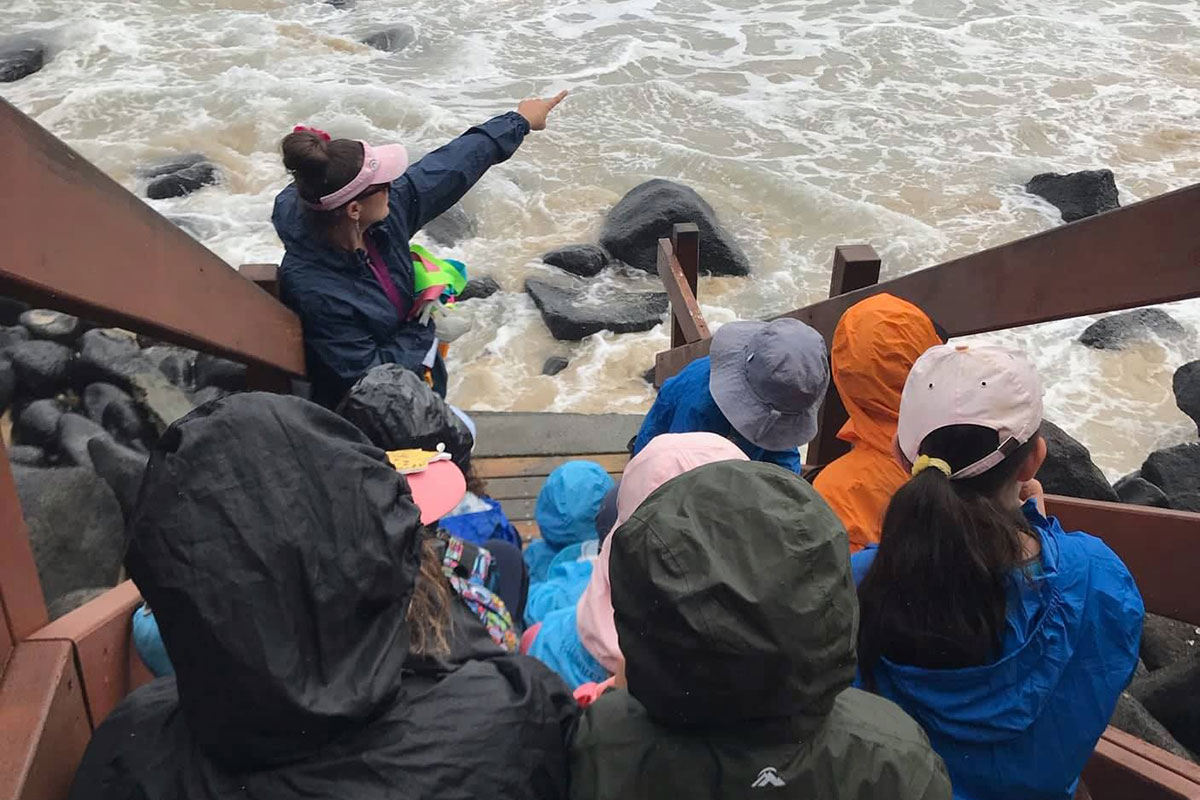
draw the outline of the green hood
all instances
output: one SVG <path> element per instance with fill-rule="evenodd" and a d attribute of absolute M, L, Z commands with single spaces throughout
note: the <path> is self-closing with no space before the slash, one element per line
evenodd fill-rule
<path fill-rule="evenodd" d="M 695 469 L 666 483 L 646 500 L 613 538 L 611 577 L 616 626 L 626 666 L 629 691 L 656 721 L 670 726 L 787 718 L 816 724 L 831 712 L 836 696 L 852 684 L 856 666 L 857 599 L 849 565 L 848 540 L 840 521 L 806 481 L 774 465 L 754 462 L 721 462 Z"/>

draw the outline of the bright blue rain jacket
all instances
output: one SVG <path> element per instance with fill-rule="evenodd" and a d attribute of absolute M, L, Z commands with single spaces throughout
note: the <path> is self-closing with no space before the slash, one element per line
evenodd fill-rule
<path fill-rule="evenodd" d="M 802 468 L 798 449 L 787 451 L 768 451 L 755 445 L 738 433 L 720 410 L 709 389 L 711 367 L 709 356 L 692 362 L 682 371 L 665 382 L 661 388 L 656 400 L 644 419 L 634 444 L 635 456 L 655 437 L 665 433 L 710 432 L 731 439 L 751 460 L 775 464 L 799 474 Z"/>
<path fill-rule="evenodd" d="M 546 579 L 530 586 L 525 609 L 525 625 L 529 627 L 543 620 L 549 613 L 558 609 L 576 605 L 590 581 L 594 563 L 598 553 L 598 542 L 594 541 L 570 545 L 562 549 L 553 559 L 548 570 Z M 590 548 L 590 553 L 585 553 L 585 548 Z"/>
<path fill-rule="evenodd" d="M 932 670 L 894 664 L 884 659 L 875 667 L 876 693 L 895 701 L 922 726 L 949 770 L 955 798 L 963 800 L 1071 800 L 1080 775 L 1136 667 L 1144 612 L 1142 598 L 1126 566 L 1100 539 L 1083 533 L 1065 533 L 1056 519 L 1042 517 L 1031 500 L 1022 509 L 1043 543 L 1040 570 L 1014 572 L 1009 597 L 1003 656 L 991 665 L 962 669 Z M 870 549 L 852 555 L 856 581 L 878 552 Z"/>
<path fill-rule="evenodd" d="M 574 691 L 582 684 L 607 680 L 609 673 L 584 646 L 577 630 L 577 605 L 572 605 L 547 614 L 527 654 L 538 659 L 555 671 Z"/>
<path fill-rule="evenodd" d="M 309 376 L 315 401 L 332 408 L 358 379 L 373 366 L 392 362 L 419 373 L 435 341 L 434 327 L 400 318 L 361 252 L 351 253 L 331 246 L 306 220 L 306 211 L 292 183 L 276 197 L 272 221 L 286 249 L 279 273 L 280 299 L 297 314 L 301 322 Z M 418 230 L 451 207 L 480 179 L 488 168 L 511 157 L 530 130 L 527 121 L 514 111 L 480 124 L 411 165 L 389 190 L 389 216 L 366 232 L 379 251 L 402 298 L 410 303 L 414 297 L 414 272 L 408 242 Z M 444 367 L 439 363 L 435 373 L 444 379 Z"/>
<path fill-rule="evenodd" d="M 494 539 L 505 541 L 520 549 L 521 543 L 519 533 L 505 515 L 499 502 L 489 497 L 484 496 L 479 498 L 489 507 L 485 510 L 444 517 L 438 521 L 438 526 L 449 534 L 474 544 L 482 546 L 489 540 Z"/>
<path fill-rule="evenodd" d="M 602 466 L 591 461 L 579 460 L 567 462 L 553 471 L 539 492 L 535 508 L 535 515 L 541 538 L 530 543 L 525 550 L 524 557 L 529 570 L 531 584 L 546 580 L 552 559 L 565 547 L 597 538 L 595 521 L 606 495 L 616 484 Z"/>

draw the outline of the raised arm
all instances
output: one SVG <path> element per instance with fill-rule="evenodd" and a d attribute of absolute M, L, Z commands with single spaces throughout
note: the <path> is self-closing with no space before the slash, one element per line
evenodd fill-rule
<path fill-rule="evenodd" d="M 529 132 L 545 129 L 547 115 L 568 93 L 564 90 L 553 98 L 523 100 L 515 111 L 503 114 L 475 127 L 411 165 L 405 173 L 392 184 L 390 201 L 394 210 L 403 215 L 410 235 L 444 212 L 462 197 L 482 176 L 488 168 L 511 157 Z"/>

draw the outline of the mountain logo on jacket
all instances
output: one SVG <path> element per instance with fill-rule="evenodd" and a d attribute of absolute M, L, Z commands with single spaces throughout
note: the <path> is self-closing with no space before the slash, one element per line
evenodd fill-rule
<path fill-rule="evenodd" d="M 751 784 L 751 788 L 781 787 L 786 785 L 785 781 L 778 775 L 775 767 L 767 767 L 760 771 L 755 781 Z"/>

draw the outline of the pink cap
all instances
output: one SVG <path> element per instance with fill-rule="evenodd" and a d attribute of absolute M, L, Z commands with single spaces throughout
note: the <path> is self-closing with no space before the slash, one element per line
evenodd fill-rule
<path fill-rule="evenodd" d="M 465 479 L 460 469 L 450 461 L 438 461 L 429 464 L 423 471 L 405 475 L 411 491 L 414 502 L 420 510 L 422 524 L 428 525 L 440 519 L 457 506 L 466 493 Z"/>
<path fill-rule="evenodd" d="M 1036 369 L 1022 353 L 1005 347 L 989 345 L 940 345 L 929 349 L 913 364 L 902 393 L 897 434 L 899 449 L 910 462 L 918 461 L 920 444 L 933 431 L 953 425 L 976 425 L 996 431 L 1000 442 L 997 450 L 952 474 L 951 479 L 975 477 L 997 465 L 1016 449 L 1030 440 L 1039 431 L 1043 413 L 1043 387 Z"/>
<path fill-rule="evenodd" d="M 373 147 L 365 142 L 360 142 L 363 147 L 363 164 L 358 174 L 348 183 L 338 190 L 320 198 L 319 202 L 310 205 L 320 210 L 332 210 L 348 203 L 372 185 L 388 184 L 400 177 L 408 167 L 408 156 L 405 146 L 395 144 Z"/>

